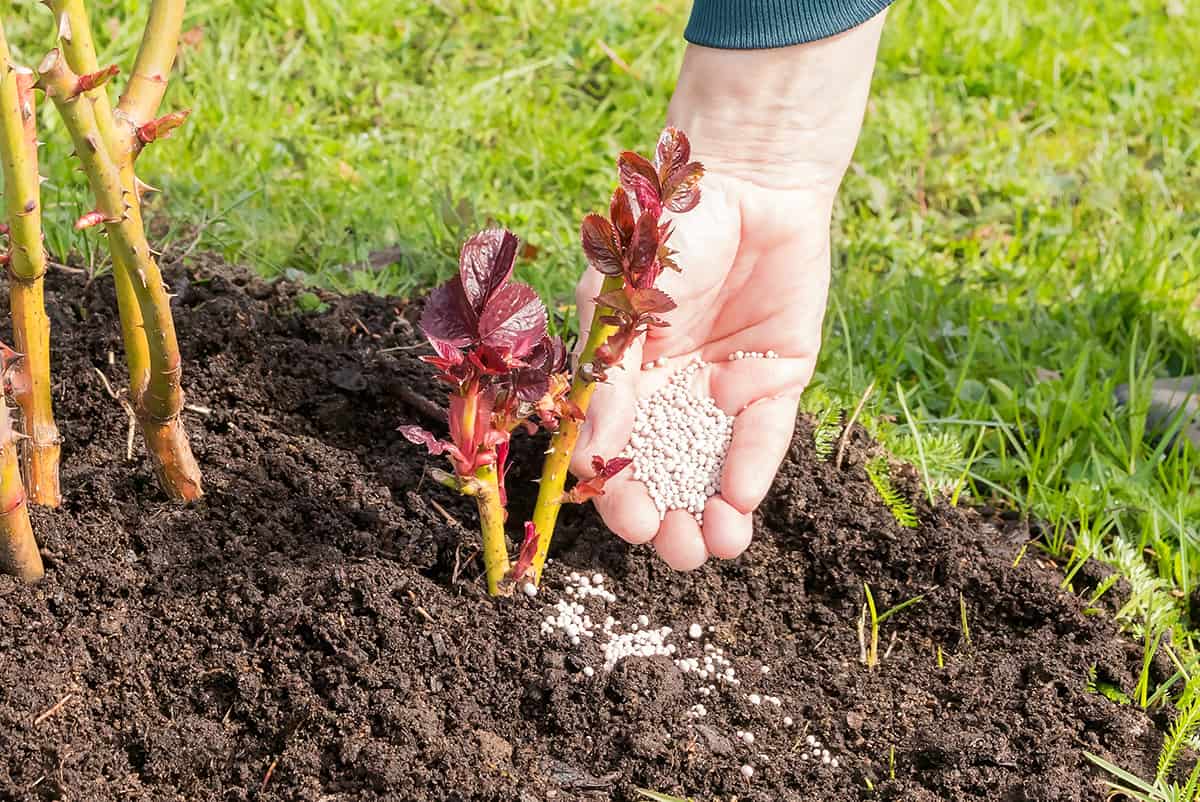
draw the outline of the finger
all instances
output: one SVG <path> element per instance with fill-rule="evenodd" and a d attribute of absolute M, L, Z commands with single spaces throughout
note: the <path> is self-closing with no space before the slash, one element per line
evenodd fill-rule
<path fill-rule="evenodd" d="M 784 395 L 797 397 L 811 380 L 815 367 L 817 354 L 815 350 L 788 358 L 767 359 L 756 357 L 714 363 L 708 375 L 708 392 L 717 406 L 730 415 L 738 415 L 750 405 L 763 399 Z"/>
<path fill-rule="evenodd" d="M 734 423 L 732 440 L 722 472 L 720 496 L 740 513 L 751 513 L 764 498 L 790 445 L 798 410 L 798 402 L 795 397 L 768 398 L 752 405 L 738 415 Z"/>
<path fill-rule="evenodd" d="M 576 357 L 581 352 L 586 340 L 586 334 L 589 330 L 594 313 L 594 298 L 599 296 L 604 277 L 597 271 L 587 267 L 577 283 L 575 290 L 576 311 L 580 334 L 575 350 Z"/>
<path fill-rule="evenodd" d="M 752 515 L 737 510 L 721 497 L 717 496 L 710 499 L 705 506 L 703 529 L 703 537 L 708 553 L 721 559 L 732 559 L 740 555 L 749 546 L 752 536 Z"/>
<path fill-rule="evenodd" d="M 654 540 L 654 547 L 662 559 L 675 570 L 688 571 L 698 568 L 707 560 L 708 552 L 699 525 L 691 514 L 681 510 L 673 510 L 668 512 L 659 529 L 659 533 Z"/>
<path fill-rule="evenodd" d="M 624 540 L 635 545 L 648 542 L 655 537 L 660 525 L 659 513 L 647 491 L 645 485 L 623 472 L 607 482 L 604 495 L 593 500 L 597 509 L 608 528 Z"/>

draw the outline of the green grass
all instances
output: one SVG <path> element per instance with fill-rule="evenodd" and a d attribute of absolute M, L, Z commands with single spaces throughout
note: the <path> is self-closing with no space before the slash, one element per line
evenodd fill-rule
<path fill-rule="evenodd" d="M 1169 629 L 1187 679 L 1195 675 L 1193 625 L 1182 603 L 1200 581 L 1200 498 L 1195 450 L 1168 451 L 1143 436 L 1149 379 L 1199 370 L 1200 136 L 1195 106 L 1200 76 L 1185 56 L 1200 38 L 1200 6 L 1167 0 L 1065 6 L 1045 0 L 900 0 L 887 25 L 866 127 L 835 213 L 836 268 L 824 351 L 808 404 L 851 407 L 875 381 L 863 418 L 899 456 L 919 465 L 926 485 L 966 499 L 1012 505 L 1048 522 L 1047 548 L 1076 562 L 1090 554 L 1120 566 L 1135 588 L 1121 615 L 1135 636 L 1156 649 Z M 189 49 L 167 102 L 196 110 L 187 128 L 146 155 L 141 173 L 168 192 L 157 208 L 171 215 L 171 236 L 260 268 L 344 290 L 412 293 L 451 272 L 459 239 L 491 219 L 509 226 L 538 248 L 519 273 L 564 305 L 582 264 L 575 245 L 578 218 L 606 198 L 613 154 L 622 147 L 648 148 L 660 125 L 682 51 L 686 2 L 577 1 L 548 6 L 531 0 L 388 2 L 201 0 L 190 4 L 188 27 L 203 26 L 200 45 Z M 99 261 L 96 248 L 64 225 L 85 207 L 56 122 L 47 112 L 44 156 L 53 251 Z M 92 3 L 118 20 L 99 29 L 104 50 L 127 65 L 142 21 L 133 0 Z M 29 1 L 7 27 L 24 60 L 36 63 L 52 31 L 46 10 Z M 1116 408 L 1111 390 L 1124 381 L 1138 389 L 1130 409 Z"/>

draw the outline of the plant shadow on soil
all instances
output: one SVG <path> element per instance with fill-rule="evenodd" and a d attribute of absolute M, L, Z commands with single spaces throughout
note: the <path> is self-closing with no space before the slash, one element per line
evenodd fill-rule
<path fill-rule="evenodd" d="M 472 506 L 422 476 L 429 459 L 396 433 L 397 424 L 423 420 L 412 392 L 437 399 L 410 309 L 386 298 L 325 296 L 325 311 L 300 313 L 295 286 L 265 283 L 215 261 L 172 273 L 195 452 L 206 470 L 207 497 L 188 509 L 165 503 L 143 458 L 125 461 L 128 418 L 95 374 L 124 385 L 111 284 L 53 272 L 47 291 L 54 324 L 56 404 L 64 436 L 63 509 L 34 512 L 49 575 L 34 589 L 0 576 L 0 800 L 633 800 L 638 786 L 711 800 L 1101 800 L 1104 787 L 1081 753 L 1090 749 L 1142 774 L 1152 773 L 1162 723 L 1085 689 L 1089 671 L 1127 690 L 1136 680 L 1141 651 L 1117 632 L 1109 610 L 1092 615 L 1033 548 L 1014 568 L 1014 558 L 1031 535 L 1024 525 L 966 510 L 922 505 L 912 474 L 898 473 L 923 522 L 917 530 L 900 528 L 880 501 L 862 467 L 877 449 L 856 429 L 841 470 L 813 454 L 811 425 L 802 421 L 774 490 L 756 517 L 756 541 L 744 557 L 676 576 L 644 548 L 628 548 L 607 533 L 589 509 L 569 511 L 542 595 L 495 601 L 483 595 Z M 605 674 L 601 643 L 539 636 L 539 626 L 571 570 L 604 573 L 619 602 L 588 601 L 593 617 L 648 618 L 683 634 L 693 620 L 716 627 L 705 639 L 733 661 L 744 684 L 701 698 L 701 682 L 666 659 L 629 658 Z M 890 652 L 874 672 L 860 664 L 856 626 L 866 581 L 882 610 L 919 594 L 925 599 L 885 622 L 881 639 Z M 514 521 L 529 511 L 542 442 L 521 438 L 511 479 Z M 803 739 L 812 733 L 840 760 L 837 770 L 810 758 Z M 674 641 L 685 655 L 703 654 L 701 644 L 679 634 Z M 749 704 L 749 693 L 779 696 L 783 706 Z M 755 732 L 753 748 L 733 738 L 736 729 Z M 702 700 L 709 713 L 695 720 L 686 711 Z M 969 619 L 970 639 L 963 638 L 960 599 Z M 738 771 L 745 762 L 757 767 L 750 783 Z"/>

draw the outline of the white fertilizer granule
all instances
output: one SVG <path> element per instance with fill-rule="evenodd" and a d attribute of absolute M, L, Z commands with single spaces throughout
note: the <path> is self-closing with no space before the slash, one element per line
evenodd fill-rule
<path fill-rule="evenodd" d="M 718 492 L 725 459 L 732 437 L 734 418 L 724 412 L 709 398 L 696 395 L 691 386 L 695 377 L 708 364 L 697 358 L 675 372 L 664 386 L 651 396 L 638 402 L 630 442 L 619 456 L 632 459 L 633 478 L 644 483 L 662 519 L 669 510 L 680 509 L 687 511 L 702 525 L 706 501 Z"/>

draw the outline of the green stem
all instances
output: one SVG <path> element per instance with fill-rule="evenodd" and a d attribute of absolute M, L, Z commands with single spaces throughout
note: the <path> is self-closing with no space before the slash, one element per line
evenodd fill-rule
<path fill-rule="evenodd" d="M 163 490 L 175 499 L 189 501 L 202 497 L 201 476 L 182 425 L 183 393 L 181 383 L 181 359 L 167 291 L 158 266 L 151 253 L 136 203 L 136 191 L 125 188 L 120 162 L 105 145 L 99 129 L 93 105 L 77 94 L 78 78 L 58 51 L 51 51 L 40 67 L 40 84 L 54 102 L 72 138 L 97 204 L 97 210 L 103 214 L 115 268 L 121 271 L 125 284 L 118 282 L 118 288 L 133 292 L 140 315 L 149 369 L 144 384 L 131 384 L 133 405 Z M 131 380 L 138 378 L 131 362 Z M 122 316 L 123 328 L 132 319 Z"/>
<path fill-rule="evenodd" d="M 538 546 L 532 565 L 534 582 L 539 584 L 561 506 L 570 464 L 579 437 L 581 422 L 565 417 L 553 438 L 543 468 L 533 520 L 538 536 Z M 585 379 L 582 368 L 593 361 L 596 351 L 616 331 L 616 327 L 603 324 L 600 319 L 610 311 L 600 306 L 594 312 L 591 326 L 568 397 L 585 416 L 597 383 Z M 605 277 L 601 290 L 601 294 L 621 289 L 624 281 L 621 276 Z"/>
<path fill-rule="evenodd" d="M 117 261 L 120 257 L 114 251 L 114 278 L 131 393 L 135 397 L 148 384 L 151 370 L 149 347 L 144 330 L 142 316 L 132 277 L 135 269 L 132 265 Z M 99 137 L 117 162 L 121 172 L 121 185 L 128 211 L 136 224 L 140 225 L 140 198 L 133 172 L 131 121 L 126 120 L 125 133 L 119 132 L 107 88 L 102 86 L 88 91 L 85 95 L 91 102 Z M 100 70 L 88 15 L 83 0 L 51 0 L 51 9 L 54 15 L 61 49 L 71 70 L 78 74 L 93 73 Z"/>
<path fill-rule="evenodd" d="M 53 416 L 50 362 L 50 324 L 44 305 L 44 276 L 47 264 L 43 240 L 33 72 L 12 63 L 4 31 L 0 26 L 0 153 L 3 163 L 5 206 L 11 246 L 9 268 L 10 300 L 15 347 L 25 356 L 13 381 L 13 396 L 20 408 L 26 440 L 21 447 L 25 485 L 33 502 L 52 507 L 62 503 L 59 482 L 60 435 Z"/>
<path fill-rule="evenodd" d="M 505 512 L 501 504 L 497 469 L 495 465 L 486 465 L 477 469 L 475 476 L 479 483 L 474 493 L 479 511 L 484 560 L 489 593 L 494 596 L 506 594 L 505 581 L 510 571 L 507 540 L 504 533 Z"/>

